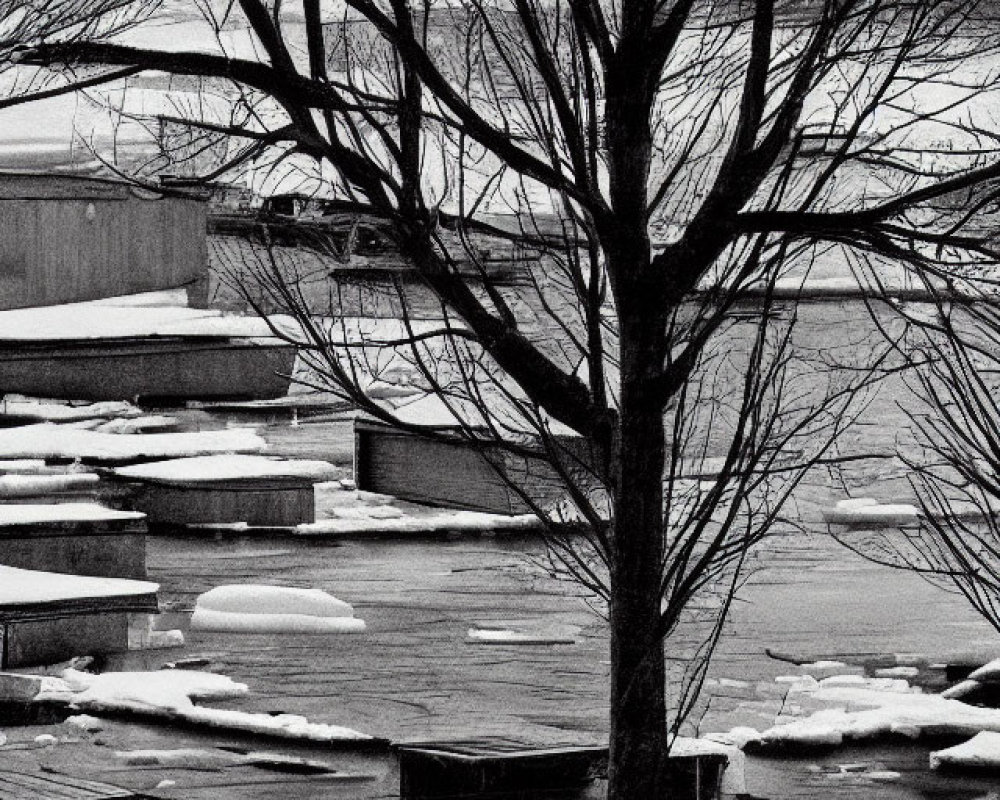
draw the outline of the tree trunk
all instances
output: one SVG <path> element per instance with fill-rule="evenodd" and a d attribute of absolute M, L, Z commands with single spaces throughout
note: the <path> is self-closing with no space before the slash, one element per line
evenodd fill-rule
<path fill-rule="evenodd" d="M 611 577 L 610 612 L 611 662 L 609 800 L 664 800 L 663 778 L 667 747 L 664 652 L 657 631 L 660 608 L 661 563 L 664 551 L 662 518 L 664 450 L 663 419 L 660 404 L 643 389 L 649 385 L 645 379 L 663 363 L 655 325 L 639 326 L 623 321 L 622 352 L 621 425 L 615 504 L 615 561 Z"/>

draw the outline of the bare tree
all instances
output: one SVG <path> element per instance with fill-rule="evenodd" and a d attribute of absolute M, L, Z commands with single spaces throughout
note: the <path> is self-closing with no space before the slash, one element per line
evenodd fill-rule
<path fill-rule="evenodd" d="M 851 416 L 850 401 L 873 365 L 818 382 L 814 367 L 795 362 L 795 309 L 774 318 L 774 293 L 788 279 L 839 261 L 877 281 L 891 264 L 930 278 L 994 259 L 987 241 L 966 232 L 979 208 L 945 208 L 940 201 L 1000 177 L 995 135 L 969 102 L 991 88 L 992 71 L 976 67 L 990 51 L 988 7 L 973 1 L 831 0 L 776 8 L 773 0 L 722 3 L 660 0 L 409 4 L 401 0 L 348 0 L 340 20 L 325 20 L 319 0 L 286 3 L 243 0 L 201 6 L 220 43 L 216 52 L 161 51 L 96 36 L 52 37 L 20 52 L 20 63 L 64 74 L 66 70 L 156 71 L 208 80 L 232 98 L 224 116 L 192 104 L 184 114 L 162 114 L 152 127 L 228 141 L 225 158 L 206 177 L 267 157 L 273 166 L 304 165 L 356 213 L 383 220 L 393 243 L 440 305 L 433 323 L 418 323 L 404 307 L 398 329 L 389 336 L 312 307 L 300 276 L 270 247 L 253 272 L 294 323 L 272 318 L 275 331 L 300 341 L 318 387 L 341 394 L 386 423 L 433 435 L 372 396 L 370 383 L 401 358 L 415 381 L 441 399 L 463 432 L 552 524 L 553 552 L 565 569 L 606 600 L 611 640 L 610 798 L 663 797 L 669 740 L 664 643 L 711 587 L 737 585 L 750 547 L 766 534 L 804 470 L 822 458 Z M 494 282 L 471 238 L 478 232 L 529 244 L 541 252 L 520 302 Z M 553 512 L 507 462 L 541 455 L 571 501 Z M 749 325 L 734 325 L 732 313 L 750 297 L 760 312 Z M 492 214 L 504 207 L 516 215 L 515 235 L 505 237 Z M 227 30 L 251 30 L 251 48 L 227 49 Z M 573 518 L 587 539 L 560 540 L 560 524 Z M 716 634 L 732 593 L 726 591 L 709 616 Z M 696 480 L 709 456 L 714 456 L 710 484 Z M 344 250 L 328 242 L 313 248 L 337 259 Z M 671 703 L 683 716 L 690 694 Z M 961 152 L 932 144 L 943 136 Z"/>

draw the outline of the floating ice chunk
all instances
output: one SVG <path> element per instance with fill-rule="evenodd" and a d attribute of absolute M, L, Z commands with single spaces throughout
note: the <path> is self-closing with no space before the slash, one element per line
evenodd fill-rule
<path fill-rule="evenodd" d="M 877 669 L 875 673 L 877 677 L 900 678 L 906 679 L 915 677 L 919 675 L 919 668 L 912 666 L 898 666 L 894 667 Z"/>
<path fill-rule="evenodd" d="M 814 662 L 805 663 L 800 666 L 806 672 L 812 675 L 812 670 L 819 670 L 824 671 L 832 669 L 839 669 L 849 667 L 846 663 L 834 660 L 822 660 Z"/>
<path fill-rule="evenodd" d="M 115 751 L 115 757 L 128 766 L 159 766 L 183 769 L 216 769 L 240 763 L 244 760 L 242 755 L 225 751 L 202 748 L 179 748 L 175 749 L 149 749 L 122 751 Z"/>
<path fill-rule="evenodd" d="M 259 634 L 320 634 L 361 633 L 367 629 L 363 620 L 349 617 L 322 617 L 300 614 L 227 612 L 215 611 L 210 609 L 196 608 L 191 619 L 191 629 L 201 631 Z"/>
<path fill-rule="evenodd" d="M 105 729 L 104 722 L 98 718 L 90 715 L 82 714 L 78 714 L 67 717 L 63 722 L 68 725 L 87 732 L 97 732 Z"/>
<path fill-rule="evenodd" d="M 223 612 L 270 613 L 283 613 L 300 614 L 323 617 L 353 617 L 353 606 L 317 588 L 300 588 L 255 584 L 236 584 L 217 587 L 199 596 L 195 606 Z"/>
<path fill-rule="evenodd" d="M 842 510 L 851 510 L 880 505 L 878 499 L 867 497 L 861 498 L 850 498 L 839 501 L 835 504 L 835 508 Z"/>
<path fill-rule="evenodd" d="M 35 743 L 45 746 L 50 746 L 58 743 L 58 738 L 51 734 L 41 734 L 34 737 Z"/>
<path fill-rule="evenodd" d="M 251 633 L 355 633 L 365 631 L 364 621 L 354 618 L 352 606 L 319 589 L 308 589 L 252 584 L 219 586 L 199 596 L 191 622 L 192 630 Z"/>
<path fill-rule="evenodd" d="M 575 644 L 575 639 L 568 637 L 563 637 L 538 633 L 531 633 L 505 629 L 492 629 L 470 628 L 467 634 L 469 640 L 486 644 L 509 644 L 526 645 Z"/>
<path fill-rule="evenodd" d="M 987 768 L 1000 769 L 1000 733 L 994 732 L 980 732 L 966 742 L 952 747 L 930 753 L 929 760 L 931 769 L 938 769 L 942 767 L 959 768 L 971 768 L 980 769 Z"/>
<path fill-rule="evenodd" d="M 842 508 L 838 507 L 823 510 L 823 517 L 829 523 L 852 525 L 870 525 L 891 527 L 899 525 L 912 524 L 920 519 L 920 510 L 912 504 L 883 504 L 867 505 Z"/>

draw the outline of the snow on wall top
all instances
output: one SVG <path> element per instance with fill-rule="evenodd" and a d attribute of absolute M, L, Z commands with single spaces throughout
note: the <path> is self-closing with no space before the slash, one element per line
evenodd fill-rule
<path fill-rule="evenodd" d="M 127 579 L 92 577 L 21 569 L 0 565 L 0 606 L 14 607 L 29 604 L 74 600 L 78 599 L 148 595 L 158 591 L 159 585 L 155 583 Z"/>
<path fill-rule="evenodd" d="M 130 520 L 140 520 L 146 516 L 139 512 L 113 510 L 94 503 L 64 503 L 62 504 L 8 504 L 0 505 L 0 526 L 28 525 L 61 522 L 80 522 Z"/>
<path fill-rule="evenodd" d="M 0 458 L 81 458 L 110 461 L 126 461 L 143 458 L 174 458 L 221 453 L 246 452 L 258 452 L 266 448 L 265 440 L 250 428 L 236 428 L 221 430 L 171 433 L 119 434 L 77 429 L 50 423 L 0 429 Z"/>
<path fill-rule="evenodd" d="M 315 460 L 284 460 L 255 455 L 225 454 L 174 459 L 118 468 L 113 471 L 121 477 L 167 482 L 200 482 L 262 478 L 298 477 L 320 481 L 332 480 L 341 474 L 339 469 L 328 462 Z"/>

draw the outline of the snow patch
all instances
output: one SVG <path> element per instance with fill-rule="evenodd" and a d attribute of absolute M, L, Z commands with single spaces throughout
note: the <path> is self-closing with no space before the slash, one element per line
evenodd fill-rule
<path fill-rule="evenodd" d="M 76 429 L 51 423 L 33 425 L 0 430 L 0 458 L 10 459 L 19 458 L 49 459 L 54 458 L 78 459 L 82 458 L 109 461 L 124 461 L 155 458 L 169 458 L 224 453 L 259 452 L 265 448 L 267 442 L 251 428 L 234 428 L 221 430 L 141 434 L 118 434 Z"/>
<path fill-rule="evenodd" d="M 27 570 L 0 565 L 0 606 L 14 607 L 36 603 L 57 602 L 85 598 L 116 597 L 153 594 L 158 591 L 158 584 L 150 582 L 116 578 L 104 578 Z"/>
<path fill-rule="evenodd" d="M 973 671 L 967 679 L 987 684 L 992 683 L 1000 683 L 1000 659 L 996 659 Z"/>
<path fill-rule="evenodd" d="M 941 767 L 982 769 L 987 768 L 1000 769 L 1000 732 L 980 732 L 968 741 L 952 747 L 930 753 L 929 760 L 931 769 L 940 769 Z"/>
<path fill-rule="evenodd" d="M 65 724 L 79 729 L 86 732 L 97 732 L 105 729 L 104 722 L 98 718 L 90 715 L 82 714 L 78 714 L 67 717 L 64 721 Z"/>
<path fill-rule="evenodd" d="M 120 477 L 164 482 L 203 482 L 260 478 L 303 478 L 318 481 L 332 480 L 341 474 L 341 470 L 329 462 L 310 460 L 285 460 L 256 455 L 222 454 L 168 460 L 118 468 L 113 471 Z"/>
<path fill-rule="evenodd" d="M 819 745 L 836 746 L 847 740 L 862 740 L 893 734 L 916 738 L 922 735 L 973 735 L 983 731 L 1000 732 L 1000 710 L 972 706 L 941 695 L 926 695 L 903 679 L 887 678 L 872 678 L 861 683 L 837 681 L 823 682 L 816 686 L 792 685 L 786 700 L 786 708 L 799 708 L 810 715 L 776 725 L 760 734 L 763 745 Z"/>
<path fill-rule="evenodd" d="M 568 637 L 551 636 L 537 633 L 528 633 L 507 629 L 469 628 L 467 635 L 470 641 L 492 644 L 543 645 L 562 644 L 575 644 L 575 639 Z"/>
<path fill-rule="evenodd" d="M 63 503 L 61 504 L 12 504 L 0 505 L 0 527 L 7 526 L 46 524 L 65 522 L 95 522 L 144 519 L 145 515 L 139 512 L 114 510 L 94 503 Z"/>
<path fill-rule="evenodd" d="M 42 421 L 59 422 L 129 417 L 139 417 L 142 413 L 141 409 L 126 401 L 105 401 L 79 405 L 73 405 L 66 403 L 57 403 L 31 398 L 12 399 L 5 398 L 0 404 L 0 414 L 20 417 Z"/>

